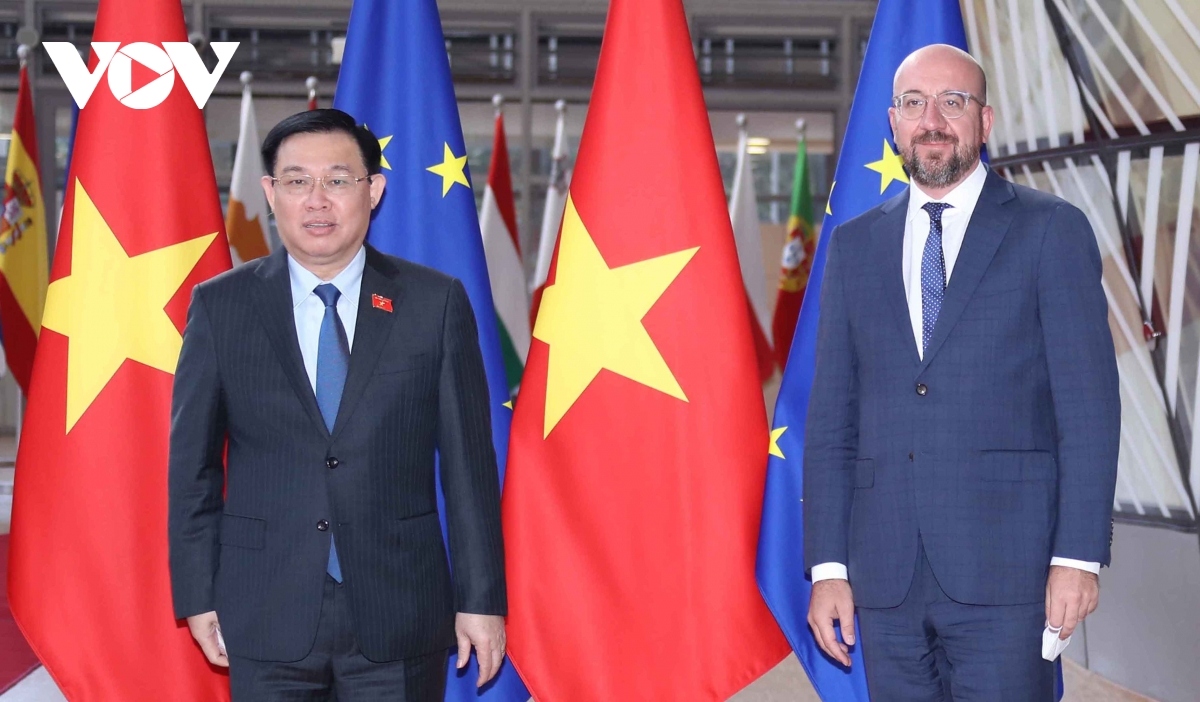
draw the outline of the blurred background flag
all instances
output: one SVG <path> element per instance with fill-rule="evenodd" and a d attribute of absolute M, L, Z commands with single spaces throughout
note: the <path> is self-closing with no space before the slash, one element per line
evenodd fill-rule
<path fill-rule="evenodd" d="M 567 105 L 564 100 L 558 100 L 555 105 L 557 113 L 555 137 L 552 153 L 552 165 L 544 208 L 534 277 L 530 287 L 532 295 L 530 310 L 530 325 L 534 324 L 549 272 L 565 207 L 570 176 L 568 165 L 566 126 L 565 127 Z"/>
<path fill-rule="evenodd" d="M 503 486 L 511 415 L 508 386 L 474 195 L 476 184 L 471 177 L 443 33 L 435 0 L 356 0 L 352 7 L 344 53 L 333 106 L 347 112 L 374 132 L 383 150 L 383 173 L 387 179 L 387 189 L 374 215 L 368 241 L 383 252 L 441 270 L 463 282 L 476 318 L 489 389 L 493 439 Z M 475 684 L 479 670 L 473 654 L 466 673 L 455 672 L 456 655 L 450 654 L 446 699 L 526 702 L 530 696 L 507 659 L 496 679 L 477 694 Z"/>
<path fill-rule="evenodd" d="M 13 615 L 30 644 L 69 701 L 210 702 L 229 699 L 228 678 L 201 655 L 187 628 L 174 620 L 167 554 L 167 466 L 172 382 L 192 287 L 231 266 L 204 116 L 185 86 L 177 80 L 164 102 L 150 109 L 129 109 L 107 89 L 96 90 L 79 117 L 56 252 L 43 315 L 24 426 L 16 461 L 8 589 Z M 100 0 L 93 40 L 124 42 L 133 37 L 184 42 L 187 37 L 182 8 L 177 0 Z"/>
<path fill-rule="evenodd" d="M 503 97 L 497 94 L 493 100 L 496 110 L 492 155 L 480 215 L 480 222 L 486 259 L 509 390 L 514 396 L 521 379 L 530 343 L 529 301 L 517 234 L 514 198 L 503 115 Z"/>
<path fill-rule="evenodd" d="M 268 254 L 270 250 L 269 241 L 269 209 L 260 181 L 265 172 L 261 154 L 259 138 L 251 89 L 252 74 L 246 70 L 240 77 L 243 88 L 241 100 L 239 134 L 232 171 L 226 219 L 226 227 L 231 248 L 235 255 L 235 263 L 248 261 Z"/>
<path fill-rule="evenodd" d="M 41 186 L 37 140 L 31 90 L 26 62 L 29 48 L 22 45 L 17 99 L 12 133 L 9 144 L 4 186 L 3 211 L 0 217 L 0 335 L 7 364 L 22 392 L 28 394 L 37 341 L 40 330 L 48 278 L 48 250 L 45 203 Z"/>
<path fill-rule="evenodd" d="M 817 241 L 808 166 L 807 145 L 804 129 L 804 119 L 797 121 L 798 139 L 793 189 L 785 243 L 782 253 L 781 271 L 772 325 L 774 349 L 778 366 L 785 369 L 813 261 Z"/>
<path fill-rule="evenodd" d="M 828 239 L 838 225 L 902 192 L 909 182 L 900 157 L 896 152 L 888 119 L 894 73 L 903 59 L 914 50 L 933 43 L 950 44 L 966 50 L 965 30 L 958 0 L 881 0 L 878 6 L 834 178 L 828 208 L 816 250 L 803 301 L 774 414 L 771 449 L 758 550 L 757 575 L 762 593 L 821 698 L 830 701 L 858 702 L 868 700 L 861 645 L 851 647 L 852 668 L 846 669 L 823 655 L 806 624 L 811 585 L 805 574 L 803 548 L 802 466 L 804 447 L 805 419 L 813 377 L 820 290 Z"/>
<path fill-rule="evenodd" d="M 314 110 L 318 109 L 318 93 L 317 89 L 319 84 L 319 79 L 314 76 L 309 76 L 305 83 L 308 97 L 307 106 L 307 110 Z"/>
<path fill-rule="evenodd" d="M 765 382 L 773 375 L 775 363 L 771 344 L 767 298 L 767 284 L 763 263 L 762 237 L 759 224 L 758 201 L 749 146 L 749 135 L 744 114 L 739 114 L 737 120 L 739 131 L 735 172 L 729 206 L 729 211 L 736 243 L 743 284 L 751 310 L 751 322 L 756 351 L 760 382 Z"/>

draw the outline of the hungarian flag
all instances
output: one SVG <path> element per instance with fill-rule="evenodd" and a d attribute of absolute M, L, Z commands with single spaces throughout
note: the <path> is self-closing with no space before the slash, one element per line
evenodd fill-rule
<path fill-rule="evenodd" d="M 758 204 L 749 152 L 749 138 L 744 115 L 738 115 L 739 129 L 738 154 L 729 208 L 746 295 L 751 308 L 752 332 L 756 350 L 760 381 L 764 383 L 774 374 L 775 358 L 770 339 L 770 319 L 767 300 L 768 290 L 763 260 L 762 238 L 759 223 Z"/>
<path fill-rule="evenodd" d="M 534 277 L 531 286 L 530 325 L 534 325 L 549 273 L 564 212 L 570 175 L 567 162 L 567 151 L 565 123 L 567 106 L 563 99 L 556 102 L 557 118 L 556 134 L 552 154 L 552 166 L 549 185 L 545 202 Z"/>
<path fill-rule="evenodd" d="M 209 666 L 185 625 L 173 617 L 168 566 L 167 515 L 167 467 L 171 388 L 192 286 L 231 267 L 203 115 L 179 79 L 161 106 L 140 110 L 123 106 L 102 81 L 81 113 L 16 469 L 8 586 L 12 611 L 22 631 L 69 701 L 76 702 L 196 702 L 228 699 L 228 678 Z M 100 0 L 93 40 L 121 43 L 187 41 L 184 17 L 179 0 Z M 148 81 L 159 77 L 144 69 L 134 77 Z"/>
<path fill-rule="evenodd" d="M 0 335 L 7 363 L 23 393 L 28 394 L 36 344 L 41 325 L 48 275 L 48 258 L 45 207 L 41 186 L 33 104 L 26 64 L 22 61 L 19 76 L 19 85 L 13 129 L 9 146 L 4 188 L 3 213 L 0 223 Z"/>
<path fill-rule="evenodd" d="M 492 156 L 480 214 L 480 224 L 493 302 L 495 306 L 507 385 L 511 393 L 515 391 L 521 381 L 530 343 L 529 303 L 517 232 L 514 200 L 501 101 L 496 100 L 497 108 Z"/>
<path fill-rule="evenodd" d="M 798 144 L 790 214 L 787 227 L 788 231 L 782 254 L 781 275 L 772 325 L 776 361 L 782 370 L 786 365 L 814 258 L 817 239 L 814 227 L 811 190 L 809 183 L 806 142 L 802 136 Z"/>
<path fill-rule="evenodd" d="M 248 71 L 241 74 L 243 88 L 240 113 L 240 126 L 232 173 L 228 206 L 225 220 L 230 244 L 239 261 L 244 262 L 269 254 L 269 209 L 260 181 L 265 172 L 260 150 L 260 144 L 250 82 L 252 77 Z"/>
<path fill-rule="evenodd" d="M 509 654 L 534 698 L 548 700 L 725 700 L 779 662 L 789 649 L 754 583 L 754 565 L 769 440 L 747 304 L 708 117 L 681 0 L 613 0 L 556 254 L 534 329 L 533 343 L 515 412 L 503 505 L 510 605 Z"/>

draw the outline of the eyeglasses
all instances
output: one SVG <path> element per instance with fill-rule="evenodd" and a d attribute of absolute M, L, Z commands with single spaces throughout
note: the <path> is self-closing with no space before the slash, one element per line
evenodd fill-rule
<path fill-rule="evenodd" d="M 282 177 L 271 177 L 272 183 L 282 189 L 284 193 L 290 196 L 306 196 L 313 192 L 316 183 L 320 183 L 328 195 L 334 197 L 347 195 L 363 180 L 370 180 L 374 175 L 357 177 L 347 174 L 335 174 L 319 177 L 315 177 L 305 174 L 289 174 Z"/>
<path fill-rule="evenodd" d="M 893 98 L 892 104 L 898 111 L 901 117 L 907 120 L 916 120 L 921 118 L 925 111 L 927 104 L 932 100 L 937 107 L 942 116 L 948 119 L 958 119 L 964 115 L 970 101 L 974 100 L 982 106 L 982 101 L 967 92 L 951 90 L 930 97 L 917 92 L 908 92 Z"/>

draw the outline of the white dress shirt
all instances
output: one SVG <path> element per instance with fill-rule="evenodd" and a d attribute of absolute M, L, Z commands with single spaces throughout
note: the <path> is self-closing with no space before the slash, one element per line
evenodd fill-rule
<path fill-rule="evenodd" d="M 916 347 L 919 355 L 923 356 L 923 314 L 921 280 L 920 272 L 925 245 L 930 234 L 931 222 L 929 214 L 922 208 L 925 204 L 936 201 L 915 184 L 910 184 L 908 207 L 903 242 L 902 275 Z M 980 162 L 974 171 L 961 183 L 939 201 L 952 206 L 942 213 L 942 241 L 948 285 L 971 218 L 987 178 L 988 169 Z M 816 564 L 812 569 L 812 582 L 829 579 L 849 579 L 846 564 L 834 562 Z M 1100 563 L 1058 557 L 1052 557 L 1051 566 L 1067 566 L 1099 574 Z"/>
<path fill-rule="evenodd" d="M 315 393 L 320 328 L 325 312 L 325 305 L 313 291 L 319 285 L 326 282 L 300 264 L 288 254 L 288 263 L 297 336 L 306 372 Z M 362 278 L 365 265 L 365 247 L 360 249 L 350 263 L 330 281 L 341 293 L 335 305 L 345 331 L 350 350 L 353 346 Z"/>

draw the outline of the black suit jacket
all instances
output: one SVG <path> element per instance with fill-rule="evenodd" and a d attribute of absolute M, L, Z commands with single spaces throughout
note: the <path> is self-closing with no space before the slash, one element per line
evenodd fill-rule
<path fill-rule="evenodd" d="M 175 615 L 180 618 L 216 609 L 229 652 L 258 660 L 295 661 L 309 653 L 315 638 L 331 536 L 335 537 L 358 642 L 367 659 L 396 660 L 453 646 L 455 611 L 502 615 L 507 613 L 496 462 L 490 428 L 489 397 L 473 312 L 462 284 L 438 272 L 382 254 L 368 246 L 350 365 L 334 429 L 327 431 L 302 361 L 295 328 L 287 258 L 283 249 L 195 287 L 174 382 L 170 451 L 170 559 Z M 454 576 L 452 580 L 439 522 L 435 484 L 435 452 L 439 455 Z M 392 312 L 372 306 L 372 293 L 392 300 Z"/>

